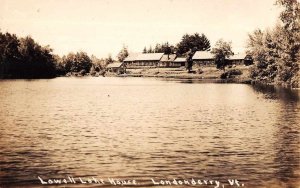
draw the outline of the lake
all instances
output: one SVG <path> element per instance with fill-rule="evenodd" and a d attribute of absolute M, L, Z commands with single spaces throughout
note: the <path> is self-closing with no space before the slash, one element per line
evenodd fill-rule
<path fill-rule="evenodd" d="M 166 184 L 162 187 L 175 186 L 168 184 L 167 180 L 189 180 L 202 181 L 200 187 L 213 187 L 218 185 L 205 185 L 205 180 L 215 180 L 228 187 L 228 180 L 237 180 L 246 187 L 298 187 L 300 180 L 300 90 L 292 90 L 240 84 L 229 84 L 207 83 L 188 80 L 166 80 L 150 78 L 120 78 L 106 77 L 90 78 L 60 78 L 45 80 L 0 80 L 0 187 L 26 187 L 41 186 L 42 181 L 37 177 L 48 183 L 55 179 L 75 179 L 77 184 L 59 184 L 63 186 L 83 186 L 79 181 L 80 176 L 83 181 L 92 177 L 105 180 L 105 184 L 92 183 L 84 186 L 112 186 L 108 179 L 123 180 L 135 180 L 138 184 L 132 186 L 154 186 L 153 180 Z"/>

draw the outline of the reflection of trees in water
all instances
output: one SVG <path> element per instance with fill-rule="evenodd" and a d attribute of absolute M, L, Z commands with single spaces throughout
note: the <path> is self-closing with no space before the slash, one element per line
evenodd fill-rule
<path fill-rule="evenodd" d="M 171 79 L 173 78 L 167 80 L 174 80 L 180 83 L 188 84 L 203 83 L 228 83 L 224 80 L 220 79 L 199 79 L 201 80 L 197 79 L 188 78 L 186 79 Z"/>
<path fill-rule="evenodd" d="M 253 86 L 254 91 L 260 94 L 263 94 L 263 97 L 267 99 L 278 100 L 280 106 L 277 117 L 277 123 L 275 124 L 274 147 L 275 154 L 274 159 L 275 178 L 280 182 L 286 184 L 286 187 L 294 187 L 300 180 L 299 172 L 300 170 L 300 147 L 299 149 L 300 141 L 299 126 L 300 120 L 300 116 L 299 112 L 300 108 L 300 90 L 293 90 L 284 88 L 280 88 L 272 86 L 258 85 Z"/>
<path fill-rule="evenodd" d="M 300 181 L 299 171 L 300 165 L 299 167 L 300 159 L 300 152 L 299 148 L 300 144 L 299 123 L 300 118 L 299 111 L 299 105 L 295 102 L 290 103 L 284 103 L 279 113 L 277 126 L 277 130 L 274 136 L 275 140 L 276 139 L 274 144 L 275 156 L 274 163 L 276 164 L 276 168 L 275 175 L 279 180 L 288 184 L 288 187 L 293 187 L 292 184 Z"/>
<path fill-rule="evenodd" d="M 299 102 L 300 100 L 300 90 L 294 90 L 286 88 L 272 86 L 257 84 L 256 84 L 251 87 L 253 88 L 255 92 L 262 93 L 264 96 L 264 98 L 271 99 L 279 99 L 285 103 L 294 102 Z"/>

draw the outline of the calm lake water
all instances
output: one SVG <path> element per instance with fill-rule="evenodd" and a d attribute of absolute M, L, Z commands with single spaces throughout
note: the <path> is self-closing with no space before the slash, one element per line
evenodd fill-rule
<path fill-rule="evenodd" d="M 59 78 L 47 80 L 0 80 L 0 187 L 41 186 L 38 176 L 44 180 L 70 177 L 95 178 L 135 179 L 139 186 L 153 186 L 151 179 L 158 180 L 177 179 L 218 180 L 228 188 L 228 179 L 236 179 L 247 187 L 298 187 L 300 180 L 300 90 L 288 90 L 238 84 L 223 84 L 143 78 L 104 78 Z M 60 185 L 70 187 L 83 185 L 84 184 L 68 184 Z M 215 187 L 211 186 L 197 185 L 197 187 Z M 97 183 L 89 186 L 99 186 Z M 108 183 L 101 186 L 109 186 Z"/>

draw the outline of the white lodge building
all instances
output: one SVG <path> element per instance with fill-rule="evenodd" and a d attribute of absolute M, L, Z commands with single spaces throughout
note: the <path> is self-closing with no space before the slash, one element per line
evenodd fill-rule
<path fill-rule="evenodd" d="M 126 66 L 126 68 L 154 68 L 159 67 L 164 68 L 171 67 L 175 68 L 176 67 L 180 67 L 185 66 L 186 59 L 184 58 L 176 57 L 176 54 L 169 54 L 169 55 L 162 53 L 139 53 L 135 54 L 131 54 L 123 61 Z"/>
<path fill-rule="evenodd" d="M 144 67 L 153 68 L 158 66 L 160 61 L 163 56 L 164 53 L 140 53 L 138 54 L 134 54 L 130 55 L 123 61 L 126 65 L 127 68 L 137 68 Z"/>
<path fill-rule="evenodd" d="M 170 66 L 173 67 L 184 67 L 186 64 L 186 58 L 184 57 L 177 57 L 174 61 L 170 63 Z"/>
<path fill-rule="evenodd" d="M 182 57 L 176 57 L 176 54 L 169 54 L 169 55 L 162 53 L 137 53 L 135 54 L 131 54 L 123 61 L 127 69 L 128 68 L 153 68 L 160 67 L 162 68 L 173 67 L 173 68 L 185 66 L 186 62 L 186 58 Z M 211 67 L 215 66 L 215 61 L 214 56 L 211 52 L 207 51 L 196 51 L 192 58 L 193 62 L 193 67 L 196 68 L 206 66 L 211 66 Z M 240 65 L 244 64 L 245 54 L 237 54 L 232 56 L 227 60 L 233 65 Z"/>
<path fill-rule="evenodd" d="M 176 57 L 176 54 L 168 54 L 170 55 L 164 54 L 160 60 L 160 61 L 158 65 L 160 67 L 172 67 L 172 61 L 173 63 Z"/>
<path fill-rule="evenodd" d="M 214 61 L 214 55 L 208 51 L 196 51 L 192 58 L 193 62 L 193 66 L 197 67 L 204 66 L 215 66 L 214 63 L 215 59 Z"/>
<path fill-rule="evenodd" d="M 244 65 L 244 61 L 246 57 L 246 54 L 240 53 L 236 54 L 235 54 L 229 58 L 230 64 L 235 65 Z"/>

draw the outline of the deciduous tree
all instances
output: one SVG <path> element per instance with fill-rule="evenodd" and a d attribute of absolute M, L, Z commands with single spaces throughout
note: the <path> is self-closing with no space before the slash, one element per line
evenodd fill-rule
<path fill-rule="evenodd" d="M 65 67 L 66 72 L 75 72 L 84 74 L 89 72 L 91 67 L 92 67 L 92 62 L 89 56 L 84 52 L 77 52 L 76 54 L 74 53 L 70 53 L 65 57 L 63 59 Z"/>
<path fill-rule="evenodd" d="M 211 53 L 215 54 L 214 55 L 216 67 L 225 71 L 225 68 L 228 64 L 228 60 L 230 56 L 234 54 L 232 51 L 231 42 L 227 42 L 221 39 L 217 41 L 215 46 L 212 50 Z"/>
<path fill-rule="evenodd" d="M 283 85 L 288 85 L 294 87 L 299 87 L 300 83 L 299 67 L 300 57 L 300 3 L 296 0 L 277 0 L 277 4 L 284 8 L 279 17 L 282 22 L 278 24 L 273 28 L 265 31 L 257 30 L 249 35 L 248 44 L 248 49 L 254 58 L 255 64 L 251 72 L 251 76 L 253 79 L 269 83 L 275 83 Z"/>

